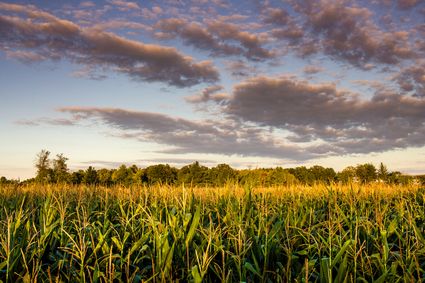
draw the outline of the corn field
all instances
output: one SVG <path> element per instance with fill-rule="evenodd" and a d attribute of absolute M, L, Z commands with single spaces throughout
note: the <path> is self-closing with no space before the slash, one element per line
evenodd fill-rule
<path fill-rule="evenodd" d="M 425 189 L 412 186 L 392 186 L 381 184 L 341 186 L 337 185 L 326 186 L 319 184 L 311 187 L 296 186 L 261 188 L 230 186 L 216 188 L 156 187 L 116 187 L 112 188 L 58 185 L 0 186 L 0 282 L 392 282 L 415 282 L 425 280 Z"/>

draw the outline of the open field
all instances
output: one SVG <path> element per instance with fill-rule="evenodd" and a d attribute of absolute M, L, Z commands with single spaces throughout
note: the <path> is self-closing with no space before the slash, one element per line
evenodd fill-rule
<path fill-rule="evenodd" d="M 197 282 L 305 282 L 309 281 L 334 282 L 385 282 L 422 281 L 425 275 L 425 190 L 414 186 L 389 186 L 382 184 L 360 185 L 354 184 L 350 186 L 331 185 L 275 187 L 254 189 L 229 186 L 218 188 L 148 187 L 121 187 L 51 186 L 33 185 L 25 187 L 4 186 L 0 188 L 0 279 L 4 283 L 20 280 L 26 282 L 58 281 L 105 282 L 119 281 L 150 282 L 188 281 Z"/>

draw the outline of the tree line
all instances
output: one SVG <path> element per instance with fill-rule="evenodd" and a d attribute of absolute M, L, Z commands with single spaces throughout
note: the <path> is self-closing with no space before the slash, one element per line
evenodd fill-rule
<path fill-rule="evenodd" d="M 116 169 L 96 169 L 91 166 L 84 170 L 70 171 L 67 165 L 68 158 L 62 154 L 58 154 L 51 160 L 49 151 L 43 150 L 37 155 L 35 163 L 36 177 L 25 181 L 22 183 L 64 183 L 78 185 L 82 184 L 107 186 L 120 185 L 128 186 L 133 185 L 154 185 L 158 184 L 204 186 L 223 186 L 227 184 L 234 184 L 256 186 L 271 186 L 301 184 L 306 185 L 312 185 L 316 183 L 322 183 L 331 184 L 340 182 L 346 184 L 352 182 L 368 183 L 373 182 L 382 182 L 394 184 L 406 184 L 415 181 L 425 184 L 425 176 L 412 176 L 404 175 L 399 172 L 390 172 L 382 162 L 378 168 L 369 163 L 350 166 L 337 173 L 334 169 L 316 165 L 308 168 L 304 166 L 292 168 L 262 168 L 237 170 L 226 164 L 220 164 L 211 168 L 201 165 L 198 161 L 178 169 L 167 164 L 160 164 L 149 166 L 145 168 L 140 168 L 135 165 L 130 166 L 122 165 Z M 19 182 L 0 177 L 0 184 L 15 183 Z"/>

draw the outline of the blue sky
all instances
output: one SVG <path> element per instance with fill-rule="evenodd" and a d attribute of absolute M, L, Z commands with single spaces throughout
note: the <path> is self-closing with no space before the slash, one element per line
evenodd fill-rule
<path fill-rule="evenodd" d="M 116 167 L 120 164 L 135 164 L 142 167 L 159 163 L 181 166 L 197 160 L 208 166 L 225 162 L 237 168 L 310 166 L 316 164 L 341 170 L 347 166 L 370 162 L 376 165 L 383 161 L 391 169 L 413 174 L 425 172 L 425 3 L 419 0 L 251 1 L 136 1 L 111 0 L 107 1 L 30 1 L 0 2 L 0 129 L 2 133 L 0 145 L 0 175 L 10 178 L 28 178 L 34 175 L 34 158 L 41 149 L 47 149 L 54 154 L 62 153 L 69 158 L 69 166 L 73 170 L 93 165 L 97 168 Z"/>

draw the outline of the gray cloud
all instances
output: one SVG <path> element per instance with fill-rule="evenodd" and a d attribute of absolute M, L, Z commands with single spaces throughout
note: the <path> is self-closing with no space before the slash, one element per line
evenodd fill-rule
<path fill-rule="evenodd" d="M 406 93 L 412 93 L 413 96 L 421 97 L 425 97 L 425 60 L 418 60 L 415 64 L 405 68 L 395 75 L 393 79 L 399 84 L 401 90 Z"/>
<path fill-rule="evenodd" d="M 394 65 L 404 60 L 414 59 L 420 56 L 412 43 L 418 37 L 408 29 L 404 30 L 397 26 L 390 30 L 384 30 L 375 23 L 373 12 L 365 7 L 360 7 L 353 2 L 341 0 L 336 1 L 314 0 L 306 0 L 302 1 L 290 1 L 294 10 L 300 14 L 293 18 L 289 16 L 285 9 L 267 7 L 264 11 L 272 11 L 264 21 L 274 26 L 271 33 L 275 38 L 284 39 L 295 52 L 302 56 L 306 56 L 322 52 L 337 60 L 347 62 L 357 67 L 367 69 L 370 64 L 381 64 Z M 399 0 L 397 4 L 401 7 L 410 8 L 416 5 L 418 1 L 409 0 L 403 1 Z"/>
<path fill-rule="evenodd" d="M 300 147 L 275 135 L 270 131 L 229 120 L 221 121 L 204 120 L 200 121 L 190 121 L 185 119 L 172 117 L 158 113 L 154 113 L 130 111 L 122 109 L 107 108 L 64 107 L 58 111 L 72 114 L 75 121 L 95 120 L 120 131 L 112 135 L 121 138 L 126 138 L 152 142 L 168 146 L 170 147 L 161 151 L 161 153 L 175 154 L 188 153 L 210 153 L 230 155 L 236 154 L 244 156 L 261 156 L 304 160 L 328 153 L 331 149 L 325 146 L 312 146 L 308 148 Z"/>
<path fill-rule="evenodd" d="M 192 103 L 204 103 L 209 101 L 213 101 L 218 102 L 228 99 L 230 97 L 225 93 L 217 93 L 222 90 L 223 90 L 223 87 L 218 85 L 213 85 L 203 89 L 201 93 L 196 95 L 189 96 L 185 98 L 186 101 Z"/>
<path fill-rule="evenodd" d="M 30 52 L 38 55 L 40 60 L 45 58 L 50 60 L 67 59 L 80 64 L 88 65 L 93 69 L 106 67 L 118 72 L 126 74 L 137 80 L 163 82 L 174 86 L 185 87 L 204 82 L 214 82 L 218 80 L 219 74 L 210 61 L 195 62 L 192 58 L 179 53 L 175 48 L 165 47 L 158 45 L 146 44 L 133 40 L 129 40 L 111 33 L 105 32 L 99 29 L 83 28 L 67 20 L 58 18 L 46 12 L 41 11 L 32 6 L 28 6 L 0 3 L 0 11 L 5 11 L 16 15 L 0 15 L 0 49 L 16 52 Z"/>
<path fill-rule="evenodd" d="M 256 67 L 252 66 L 248 64 L 242 60 L 236 60 L 234 61 L 226 61 L 225 64 L 226 69 L 230 72 L 232 76 L 237 78 L 254 76 L 259 72 Z"/>
<path fill-rule="evenodd" d="M 309 65 L 303 68 L 303 72 L 306 74 L 310 74 L 308 75 L 319 73 L 325 70 L 324 69 L 324 68 L 320 66 L 313 65 Z"/>
<path fill-rule="evenodd" d="M 420 3 L 420 0 L 398 0 L 397 3 L 398 7 L 401 9 L 405 10 L 410 9 L 414 7 Z"/>
<path fill-rule="evenodd" d="M 63 126 L 69 126 L 76 125 L 76 121 L 68 119 L 60 118 L 50 118 L 45 117 L 36 119 L 29 120 L 25 119 L 14 122 L 18 125 L 27 126 L 38 126 L 48 124 L 46 125 Z"/>
<path fill-rule="evenodd" d="M 346 91 L 338 90 L 334 84 L 314 84 L 286 77 L 273 78 L 265 77 L 256 77 L 245 81 L 235 86 L 233 95 L 227 103 L 224 110 L 235 119 L 240 119 L 245 122 L 252 122 L 262 126 L 269 126 L 283 129 L 293 133 L 287 138 L 291 142 L 324 142 L 333 148 L 333 153 L 363 153 L 388 150 L 395 148 L 403 148 L 411 146 L 421 146 L 425 144 L 425 99 L 404 95 L 400 95 L 391 90 L 379 89 L 371 99 L 365 99 L 354 93 Z"/>
<path fill-rule="evenodd" d="M 169 18 L 158 21 L 156 28 L 162 31 L 156 34 L 157 37 L 166 39 L 178 37 L 182 38 L 185 44 L 193 46 L 199 49 L 209 51 L 212 55 L 221 56 L 231 56 L 242 55 L 248 59 L 256 61 L 272 58 L 274 54 L 262 46 L 267 42 L 264 38 L 256 34 L 241 30 L 238 25 L 222 21 L 216 20 L 208 22 L 206 27 L 196 22 L 188 22 L 187 20 L 175 18 Z"/>

